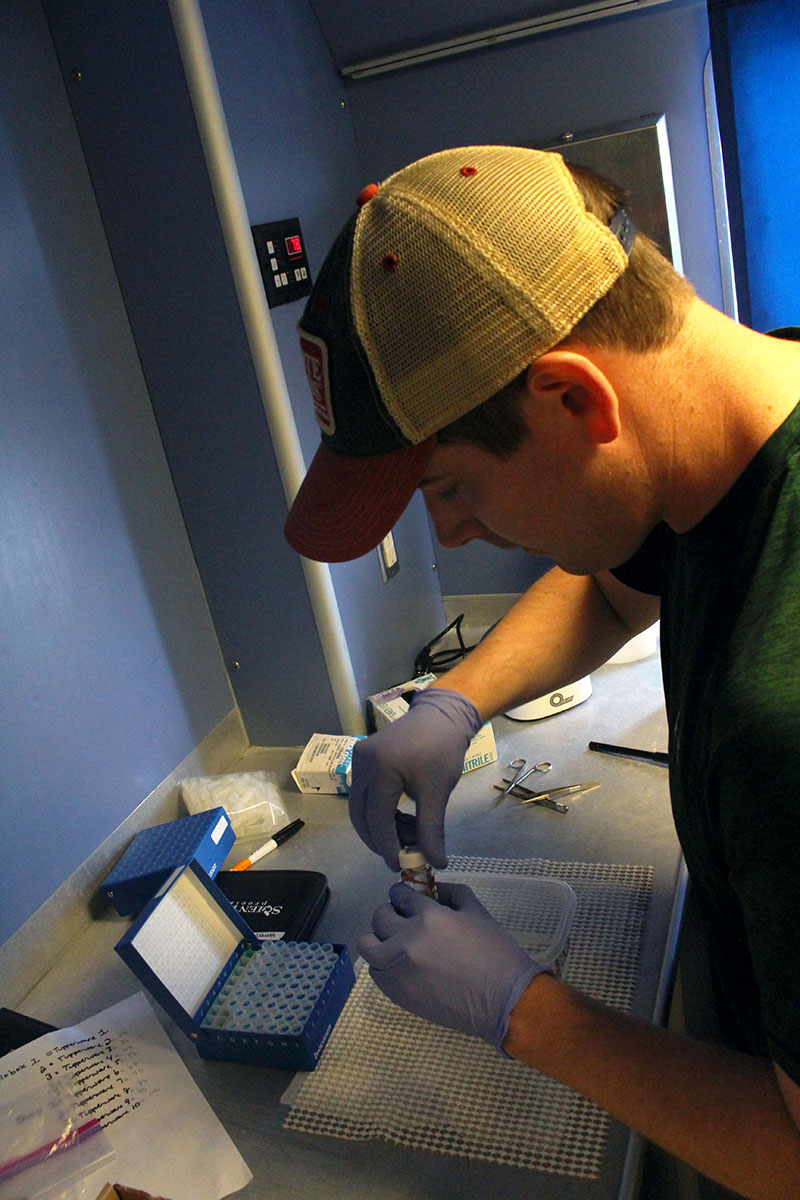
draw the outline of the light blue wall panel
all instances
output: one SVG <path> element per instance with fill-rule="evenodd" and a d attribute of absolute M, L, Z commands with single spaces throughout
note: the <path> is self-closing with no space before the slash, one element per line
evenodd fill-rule
<path fill-rule="evenodd" d="M 254 744 L 299 745 L 317 728 L 338 730 L 338 719 L 299 558 L 284 542 L 285 500 L 178 49 L 166 0 L 44 0 L 147 384 L 226 664 L 239 663 L 230 676 L 250 739 Z"/>
<path fill-rule="evenodd" d="M 183 524 L 46 25 L 36 0 L 0 6 L 0 551 L 0 804 L 5 842 L 0 902 L 0 943 L 11 934 L 233 707 L 232 696 Z"/>
<path fill-rule="evenodd" d="M 721 307 L 722 296 L 703 92 L 703 67 L 710 43 L 705 4 L 693 2 L 595 22 L 347 84 L 359 150 L 369 179 L 377 181 L 417 157 L 445 147 L 481 143 L 546 144 L 566 130 L 578 132 L 655 113 L 665 113 L 671 150 L 684 269 L 704 299 Z M 530 572 L 539 573 L 541 559 L 530 565 L 518 551 L 509 556 L 485 546 L 446 551 L 436 547 L 443 593 L 518 592 Z"/>
<path fill-rule="evenodd" d="M 202 0 L 203 15 L 251 225 L 295 215 L 300 218 L 313 275 L 338 231 L 353 211 L 364 177 L 355 143 L 346 88 L 334 65 L 309 5 L 303 0 L 238 0 L 234 8 L 225 0 Z M 376 552 L 332 569 L 334 585 L 361 697 L 409 678 L 417 651 L 445 624 L 429 528 L 422 502 L 418 497 L 394 530 L 401 572 L 384 585 Z M 301 300 L 272 309 L 273 323 L 306 461 L 312 458 L 320 439 L 304 374 L 296 330 L 305 303 Z"/>

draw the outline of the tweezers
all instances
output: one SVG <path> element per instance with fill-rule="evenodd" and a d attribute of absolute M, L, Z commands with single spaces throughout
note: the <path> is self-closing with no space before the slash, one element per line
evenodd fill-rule
<path fill-rule="evenodd" d="M 565 814 L 568 810 L 566 805 L 559 803 L 556 797 L 577 794 L 590 791 L 600 786 L 600 781 L 594 781 L 589 783 L 568 785 L 549 789 L 538 792 L 520 785 L 514 785 L 508 794 L 520 799 L 525 803 L 539 804 Z M 502 785 L 495 784 L 495 790 L 505 791 Z M 509 781 L 504 779 L 503 784 L 508 785 Z"/>

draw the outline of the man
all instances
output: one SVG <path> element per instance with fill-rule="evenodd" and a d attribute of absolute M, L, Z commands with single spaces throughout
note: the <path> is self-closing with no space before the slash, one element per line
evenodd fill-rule
<path fill-rule="evenodd" d="M 449 887 L 440 905 L 395 885 L 361 946 L 376 982 L 391 999 L 427 1018 L 465 1030 L 585 1094 L 619 1119 L 725 1186 L 752 1198 L 800 1196 L 800 817 L 800 751 L 793 726 L 800 707 L 800 666 L 794 643 L 800 623 L 800 344 L 740 327 L 702 302 L 647 240 L 634 232 L 615 187 L 564 165 L 559 156 L 516 148 L 474 147 L 431 155 L 371 189 L 327 257 L 301 323 L 301 341 L 324 439 L 287 521 L 287 538 L 302 553 L 328 562 L 355 557 L 377 546 L 420 486 L 442 544 L 455 547 L 476 537 L 550 557 L 556 563 L 468 658 L 413 701 L 408 715 L 358 745 L 349 810 L 362 840 L 397 869 L 395 809 L 402 790 L 417 801 L 418 839 L 434 866 L 445 865 L 444 814 L 469 740 L 484 719 L 587 674 L 660 614 L 673 811 L 696 897 L 707 921 L 728 1049 L 690 1041 L 598 1005 L 533 964 L 463 887 Z"/>

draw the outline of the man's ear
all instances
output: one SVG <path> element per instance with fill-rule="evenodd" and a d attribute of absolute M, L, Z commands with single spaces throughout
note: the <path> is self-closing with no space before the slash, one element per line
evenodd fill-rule
<path fill-rule="evenodd" d="M 605 374 L 588 355 L 565 349 L 554 349 L 543 354 L 530 365 L 526 378 L 526 386 L 529 396 L 537 402 L 558 400 L 562 412 L 578 420 L 588 440 L 596 444 L 613 442 L 620 433 L 619 401 L 615 389 Z"/>

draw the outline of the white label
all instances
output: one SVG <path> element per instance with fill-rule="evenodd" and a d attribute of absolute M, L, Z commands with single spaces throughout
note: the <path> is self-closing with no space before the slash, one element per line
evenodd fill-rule
<path fill-rule="evenodd" d="M 222 836 L 227 829 L 229 822 L 225 816 L 221 816 L 218 821 L 211 835 L 213 841 L 215 845 L 218 844 Z"/>
<path fill-rule="evenodd" d="M 330 435 L 334 433 L 336 429 L 331 400 L 328 367 L 327 345 L 323 340 L 300 329 L 300 342 L 303 359 L 313 401 L 316 419 L 322 431 Z"/>

